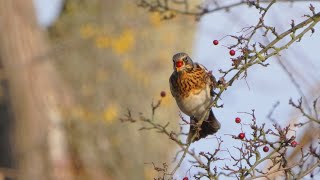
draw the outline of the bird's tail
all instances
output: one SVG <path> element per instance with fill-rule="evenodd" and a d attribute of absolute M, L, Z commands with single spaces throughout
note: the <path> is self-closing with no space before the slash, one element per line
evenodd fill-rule
<path fill-rule="evenodd" d="M 204 138 L 209 135 L 211 135 L 215 133 L 220 129 L 221 125 L 219 121 L 217 120 L 212 111 L 211 109 L 207 120 L 205 120 L 202 122 L 200 132 L 199 129 L 198 131 L 196 126 L 199 120 L 198 120 L 194 118 L 190 119 L 190 129 L 187 141 L 188 143 L 192 140 L 192 141 L 193 142 L 197 141 L 202 138 Z M 195 138 L 193 140 L 192 139 L 193 137 L 195 134 Z"/>

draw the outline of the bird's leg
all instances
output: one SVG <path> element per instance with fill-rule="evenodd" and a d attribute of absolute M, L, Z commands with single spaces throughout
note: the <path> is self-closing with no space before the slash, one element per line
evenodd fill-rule
<path fill-rule="evenodd" d="M 212 89 L 210 93 L 210 94 L 212 97 L 216 95 L 218 95 L 218 93 L 217 93 Z M 219 98 L 220 98 L 220 97 L 219 96 Z"/>
<path fill-rule="evenodd" d="M 199 133 L 201 130 L 201 124 L 198 124 L 198 120 L 193 116 L 190 116 L 190 129 L 188 138 L 188 142 L 190 142 L 193 137 L 194 136 L 195 136 L 193 140 L 198 140 L 200 135 L 200 133 Z"/>
<path fill-rule="evenodd" d="M 217 96 L 218 96 L 218 92 L 217 94 L 213 89 L 211 89 L 210 94 L 212 97 Z M 222 100 L 221 97 L 217 97 L 221 100 Z"/>
<path fill-rule="evenodd" d="M 190 125 L 195 126 L 197 123 L 197 121 L 194 116 L 190 116 Z"/>

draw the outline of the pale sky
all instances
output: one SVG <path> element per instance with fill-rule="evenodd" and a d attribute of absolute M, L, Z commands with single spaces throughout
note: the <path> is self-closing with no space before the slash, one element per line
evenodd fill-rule
<path fill-rule="evenodd" d="M 53 22 L 59 14 L 59 13 L 61 9 L 63 0 L 33 0 L 35 5 L 35 8 L 39 24 L 44 27 L 46 27 L 53 23 Z"/>

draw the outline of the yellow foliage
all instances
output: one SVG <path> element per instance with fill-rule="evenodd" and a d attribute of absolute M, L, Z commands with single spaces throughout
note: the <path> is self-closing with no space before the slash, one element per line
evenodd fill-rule
<path fill-rule="evenodd" d="M 71 115 L 72 117 L 78 119 L 83 118 L 85 113 L 84 109 L 80 106 L 75 106 L 77 107 L 72 108 Z"/>
<path fill-rule="evenodd" d="M 72 13 L 78 9 L 78 6 L 76 2 L 72 1 L 68 1 L 68 3 L 66 5 L 66 12 L 71 13 Z"/>
<path fill-rule="evenodd" d="M 140 82 L 142 82 L 144 77 L 146 76 L 146 73 L 144 73 L 140 71 L 138 71 L 136 70 L 133 75 L 134 78 Z"/>
<path fill-rule="evenodd" d="M 150 82 L 150 76 L 147 76 L 146 73 L 141 70 L 139 70 L 137 66 L 136 68 L 135 65 L 132 60 L 127 59 L 122 62 L 122 68 L 132 77 L 137 81 L 143 85 L 144 87 L 148 87 Z"/>
<path fill-rule="evenodd" d="M 172 104 L 173 100 L 172 102 L 173 98 L 171 97 L 171 93 L 169 92 L 166 97 L 162 98 L 162 105 L 167 106 L 172 105 Z"/>
<path fill-rule="evenodd" d="M 155 171 L 153 166 L 152 165 L 151 163 L 149 166 L 145 166 L 144 169 L 144 173 L 145 179 L 155 179 L 154 177 L 158 176 L 157 175 L 157 171 Z"/>
<path fill-rule="evenodd" d="M 109 37 L 105 36 L 99 36 L 95 38 L 95 43 L 98 48 L 108 48 L 110 44 L 110 41 Z"/>
<path fill-rule="evenodd" d="M 121 141 L 120 143 L 119 138 L 116 137 L 118 136 L 110 136 L 112 137 L 108 137 L 108 140 L 111 146 L 119 148 L 120 145 L 121 147 Z"/>
<path fill-rule="evenodd" d="M 128 59 L 127 59 L 122 62 L 122 66 L 125 71 L 129 71 L 134 68 L 134 65 L 132 61 Z"/>
<path fill-rule="evenodd" d="M 105 110 L 103 114 L 104 118 L 104 121 L 108 123 L 110 123 L 114 121 L 118 116 L 118 107 L 114 104 L 112 104 L 108 106 Z"/>
<path fill-rule="evenodd" d="M 97 48 L 107 48 L 111 46 L 111 47 L 113 51 L 114 52 L 119 55 L 129 52 L 133 47 L 135 42 L 135 38 L 134 33 L 133 31 L 129 29 L 125 30 L 117 37 L 111 38 L 110 36 L 104 35 L 108 33 L 102 28 L 96 27 L 91 24 L 86 24 L 81 27 L 80 28 L 80 34 L 82 38 L 86 39 L 93 38 L 93 39 Z"/>
<path fill-rule="evenodd" d="M 85 109 L 84 107 L 80 106 L 75 106 L 75 107 L 71 109 L 71 117 L 77 119 L 82 119 L 89 120 L 93 119 L 94 115 L 95 114 Z"/>
<path fill-rule="evenodd" d="M 161 16 L 159 12 L 152 12 L 154 13 L 150 13 L 149 18 L 150 23 L 154 26 L 158 27 L 161 23 Z"/>
<path fill-rule="evenodd" d="M 170 44 L 174 44 L 174 43 L 176 40 L 176 34 L 171 31 L 167 31 L 165 35 L 162 39 L 163 43 Z"/>
<path fill-rule="evenodd" d="M 112 50 L 117 54 L 123 54 L 128 52 L 133 48 L 135 40 L 134 34 L 132 30 L 125 30 L 121 33 L 120 37 L 112 39 Z"/>
<path fill-rule="evenodd" d="M 92 24 L 85 24 L 87 25 L 82 25 L 84 26 L 80 27 L 80 33 L 81 37 L 85 39 L 93 37 L 95 34 L 95 29 Z"/>
<path fill-rule="evenodd" d="M 150 77 L 148 76 L 144 76 L 142 80 L 143 82 L 144 87 L 148 87 L 150 83 Z"/>

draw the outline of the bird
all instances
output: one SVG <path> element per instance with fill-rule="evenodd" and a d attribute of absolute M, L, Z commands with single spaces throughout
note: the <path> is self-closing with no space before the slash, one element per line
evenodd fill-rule
<path fill-rule="evenodd" d="M 193 61 L 188 54 L 183 52 L 179 52 L 174 55 L 172 59 L 173 61 L 173 72 L 169 78 L 170 90 L 173 97 L 174 97 L 179 108 L 182 112 L 190 117 L 190 129 L 188 135 L 187 142 L 192 143 L 208 136 L 216 133 L 220 129 L 221 125 L 214 115 L 210 105 L 213 101 L 213 98 L 215 94 L 214 89 L 218 86 L 215 78 L 210 71 L 209 71 L 202 65 Z M 199 131 L 197 128 L 197 124 L 201 119 L 203 118 L 203 120 Z M 202 117 L 205 114 L 206 114 L 206 117 Z M 209 111 L 209 113 L 205 112 Z"/>

